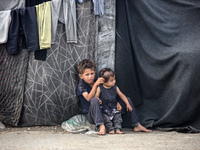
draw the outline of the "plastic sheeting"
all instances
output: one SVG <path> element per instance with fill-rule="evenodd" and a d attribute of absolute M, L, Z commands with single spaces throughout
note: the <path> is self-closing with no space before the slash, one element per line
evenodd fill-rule
<path fill-rule="evenodd" d="M 173 0 L 169 1 L 165 0 L 123 0 L 125 1 L 117 0 L 116 35 L 116 63 L 117 81 L 118 85 L 123 92 L 132 99 L 137 109 L 140 122 L 147 127 L 157 127 L 164 128 L 185 127 L 190 126 L 197 129 L 200 129 L 200 84 L 200 28 L 200 0 Z"/>
<path fill-rule="evenodd" d="M 92 124 L 89 123 L 85 116 L 86 115 L 81 114 L 83 115 L 78 115 L 74 116 L 68 120 L 63 122 L 61 125 L 62 128 L 71 133 L 83 133 L 88 134 L 95 133 L 96 135 L 96 125 Z"/>

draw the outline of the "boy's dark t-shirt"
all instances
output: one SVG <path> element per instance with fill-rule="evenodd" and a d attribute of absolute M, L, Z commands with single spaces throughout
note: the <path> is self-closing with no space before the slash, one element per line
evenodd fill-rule
<path fill-rule="evenodd" d="M 90 104 L 90 102 L 89 102 L 84 98 L 82 94 L 85 92 L 91 93 L 90 92 L 92 89 L 93 88 L 89 85 L 83 80 L 81 80 L 83 81 L 79 83 L 77 89 L 77 94 L 79 99 L 81 103 L 82 112 L 83 114 L 87 114 L 89 110 Z"/>

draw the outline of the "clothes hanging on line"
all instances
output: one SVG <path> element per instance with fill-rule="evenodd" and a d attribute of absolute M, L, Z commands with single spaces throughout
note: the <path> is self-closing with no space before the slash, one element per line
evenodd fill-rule
<path fill-rule="evenodd" d="M 5 11 L 0 11 L 0 23 L 1 21 L 0 26 L 0 34 L 1 32 L 0 40 L 0 44 L 6 43 L 8 38 L 9 25 L 11 20 L 11 16 L 10 16 L 11 14 L 11 10 L 7 10 Z"/>
<path fill-rule="evenodd" d="M 43 50 L 38 50 L 34 52 L 34 55 L 36 60 L 40 60 L 45 61 L 46 59 L 47 53 L 47 49 L 41 49 Z M 49 1 L 50 0 L 26 0 L 26 7 L 30 7 L 41 4 L 41 3 Z"/>
<path fill-rule="evenodd" d="M 30 51 L 34 51 L 39 49 L 39 48 L 38 29 L 37 24 L 36 10 L 35 7 L 30 7 L 26 8 L 13 10 L 11 12 L 11 21 L 8 34 L 8 40 L 6 46 L 6 47 L 8 54 L 17 54 L 19 51 L 19 46 L 21 39 L 22 36 L 25 36 L 25 40 L 27 47 L 28 50 Z"/>
<path fill-rule="evenodd" d="M 26 6 L 35 4 L 39 3 L 41 4 L 34 6 L 36 7 L 36 17 L 32 17 L 35 13 L 29 14 L 31 7 L 23 8 L 26 10 L 15 11 L 13 10 L 12 20 L 9 29 L 7 36 L 8 36 L 9 40 L 7 44 L 7 50 L 9 54 L 14 54 L 18 53 L 18 48 L 20 39 L 19 38 L 23 33 L 25 37 L 25 41 L 27 45 L 27 49 L 30 51 L 49 48 L 51 47 L 51 44 L 54 44 L 56 33 L 58 22 L 58 20 L 65 24 L 66 34 L 67 43 L 77 43 L 77 36 L 76 13 L 76 7 L 75 2 L 82 3 L 87 0 L 50 0 L 52 1 L 46 0 L 26 0 L 27 3 Z M 104 0 L 93 0 L 94 4 L 94 11 L 95 15 L 103 15 L 104 11 L 104 4 L 103 6 Z M 33 36 L 34 33 L 37 34 L 36 30 L 36 26 L 31 26 L 35 20 L 36 19 L 38 31 L 39 48 L 35 49 L 38 47 L 38 44 L 35 44 L 35 48 L 33 45 L 37 42 L 37 38 Z M 12 34 L 14 32 L 16 33 L 13 37 Z M 17 37 L 16 40 L 14 40 L 14 37 Z M 26 21 L 27 17 L 30 19 Z M 14 17 L 18 17 L 15 20 Z M 16 22 L 16 25 L 13 24 Z M 31 29 L 34 28 L 34 30 Z"/>
<path fill-rule="evenodd" d="M 25 8 L 25 0 L 1 0 L 0 3 L 0 11 L 7 10 L 11 10 L 16 9 Z"/>
<path fill-rule="evenodd" d="M 41 4 L 41 3 L 50 1 L 52 0 L 26 0 L 26 7 L 30 7 Z"/>
<path fill-rule="evenodd" d="M 49 1 L 38 5 L 36 5 L 37 20 L 38 30 L 39 40 L 40 50 L 43 49 L 50 48 L 51 46 L 51 6 L 50 1 Z"/>
<path fill-rule="evenodd" d="M 46 61 L 47 53 L 47 49 L 42 49 L 44 50 L 39 50 L 35 51 L 34 55 L 36 60 L 39 60 Z"/>
<path fill-rule="evenodd" d="M 94 14 L 96 15 L 100 15 L 101 17 L 104 13 L 104 0 L 93 0 L 94 6 Z"/>
<path fill-rule="evenodd" d="M 29 8 L 20 9 L 21 19 L 22 23 L 23 33 L 24 34 L 27 47 L 28 50 L 30 51 L 34 51 L 39 49 L 39 45 L 38 32 L 38 28 L 36 19 L 37 19 L 36 11 L 35 7 L 27 7 Z"/>
<path fill-rule="evenodd" d="M 76 15 L 76 9 L 75 0 L 52 0 L 50 1 L 51 5 L 51 43 L 54 44 L 58 20 L 64 24 L 65 24 L 66 32 L 67 43 L 77 43 L 77 34 Z M 26 7 L 28 7 L 43 3 L 43 2 L 47 2 L 50 0 L 26 0 Z M 79 2 L 83 2 L 87 0 L 78 0 Z"/>
<path fill-rule="evenodd" d="M 59 21 L 64 24 L 65 24 L 66 35 L 67 43 L 77 43 L 77 32 L 76 15 L 76 5 L 75 0 L 61 0 L 61 4 L 59 10 L 60 10 L 59 13 Z"/>
<path fill-rule="evenodd" d="M 20 31 L 21 23 L 21 19 L 19 13 L 20 10 L 18 9 L 14 10 L 12 10 L 11 13 L 11 21 L 8 34 L 8 40 L 6 45 L 6 49 L 8 54 L 18 54 L 19 52 L 19 41 L 21 40 L 19 40 L 21 33 L 20 35 L 21 29 Z"/>
<path fill-rule="evenodd" d="M 93 0 L 94 6 L 94 14 L 97 15 L 103 15 L 104 13 L 104 0 Z M 75 0 L 76 3 L 82 3 L 88 0 Z"/>
<path fill-rule="evenodd" d="M 58 23 L 58 19 L 61 5 L 61 2 L 63 1 L 59 0 L 52 0 L 51 3 L 51 19 L 52 17 L 51 22 L 51 34 L 52 32 L 51 37 L 51 43 L 54 44 L 56 33 Z"/>

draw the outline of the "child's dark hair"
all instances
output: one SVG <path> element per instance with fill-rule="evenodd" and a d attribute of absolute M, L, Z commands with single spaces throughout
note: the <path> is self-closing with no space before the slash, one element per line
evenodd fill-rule
<path fill-rule="evenodd" d="M 89 69 L 96 70 L 96 66 L 93 60 L 89 59 L 85 59 L 81 61 L 80 61 L 77 68 L 79 73 L 79 74 L 83 74 L 85 70 L 85 69 Z"/>
<path fill-rule="evenodd" d="M 106 68 L 102 69 L 99 73 L 99 77 L 102 77 L 106 80 L 103 82 L 107 82 L 108 81 L 110 77 L 114 77 L 116 73 L 111 69 L 109 68 Z"/>

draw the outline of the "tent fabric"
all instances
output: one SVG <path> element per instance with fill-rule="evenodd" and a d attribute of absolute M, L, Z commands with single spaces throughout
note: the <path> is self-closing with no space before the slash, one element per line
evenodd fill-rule
<path fill-rule="evenodd" d="M 117 0 L 116 31 L 116 63 L 117 81 L 118 85 L 123 92 L 132 99 L 134 104 L 135 104 L 140 122 L 146 127 L 174 128 L 177 127 L 192 127 L 200 131 L 200 83 L 199 85 L 200 77 L 200 12 L 200 1 L 196 0 L 173 0 L 169 1 L 165 0 L 123 0 Z"/>
<path fill-rule="evenodd" d="M 18 125 L 21 114 L 22 105 L 23 101 L 24 89 L 26 75 L 26 71 L 28 62 L 29 54 L 27 50 L 25 49 L 21 49 L 19 54 L 17 55 L 11 55 L 7 54 L 6 48 L 6 44 L 2 44 L 1 46 L 0 44 L 0 120 L 4 123 L 16 126 Z"/>
<path fill-rule="evenodd" d="M 79 113 L 80 112 L 79 101 L 75 93 L 78 82 L 77 63 L 81 60 L 85 58 L 90 58 L 94 60 L 96 55 L 95 51 L 95 47 L 96 27 L 95 16 L 93 12 L 93 5 L 89 0 L 81 4 L 77 4 L 77 24 L 78 44 L 67 44 L 66 38 L 66 34 L 65 25 L 60 22 L 59 21 L 58 25 L 55 42 L 50 49 L 47 50 L 47 56 L 46 61 L 39 61 L 34 59 L 34 55 L 31 51 L 28 65 L 28 69 L 25 88 L 24 99 L 20 123 L 20 126 L 48 125 L 53 125 L 60 124 L 64 121 Z"/>

